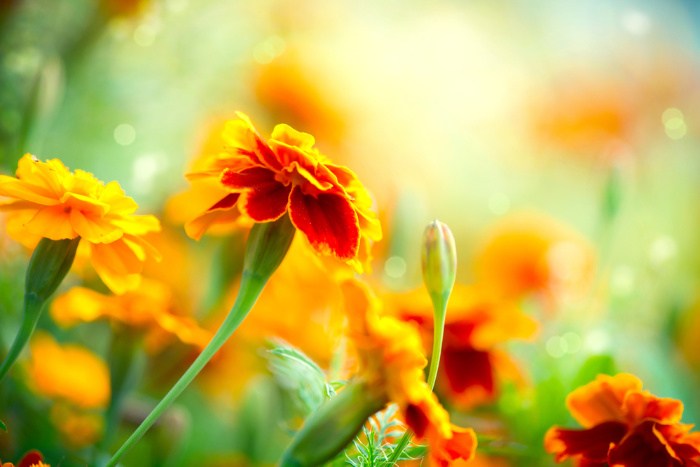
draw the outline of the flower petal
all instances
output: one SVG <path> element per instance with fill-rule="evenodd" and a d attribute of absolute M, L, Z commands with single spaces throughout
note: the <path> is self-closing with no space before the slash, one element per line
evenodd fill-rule
<path fill-rule="evenodd" d="M 85 216 L 80 210 L 74 209 L 70 213 L 70 221 L 73 228 L 78 235 L 90 242 L 95 243 L 110 243 L 122 237 L 124 231 L 96 216 Z"/>
<path fill-rule="evenodd" d="M 627 427 L 622 423 L 612 421 L 597 425 L 587 430 L 573 430 L 553 427 L 546 433 L 544 442 L 546 451 L 554 454 L 557 462 L 573 457 L 582 457 L 588 460 L 600 462 L 605 462 L 611 445 L 620 441 L 626 435 Z"/>
<path fill-rule="evenodd" d="M 185 230 L 188 236 L 198 241 L 206 231 L 212 226 L 219 223 L 225 223 L 234 222 L 240 216 L 240 212 L 236 209 L 234 209 L 240 197 L 240 193 L 232 193 L 227 195 L 214 204 L 206 211 L 185 224 Z"/>
<path fill-rule="evenodd" d="M 278 219 L 287 212 L 290 196 L 291 186 L 286 186 L 278 182 L 275 181 L 262 185 L 258 188 L 241 194 L 239 205 L 239 209 L 249 217 L 257 222 L 268 222 Z"/>
<path fill-rule="evenodd" d="M 70 214 L 65 211 L 65 207 L 60 205 L 48 206 L 41 209 L 26 223 L 25 227 L 29 233 L 42 236 L 53 240 L 70 239 L 74 238 L 79 235 L 75 232 L 70 219 Z"/>
<path fill-rule="evenodd" d="M 587 428 L 607 421 L 626 421 L 626 414 L 623 410 L 623 401 L 628 393 L 642 391 L 642 382 L 636 377 L 629 374 L 619 374 L 615 376 L 599 375 L 596 380 L 573 391 L 567 398 L 566 404 L 575 419 L 583 426 Z"/>
<path fill-rule="evenodd" d="M 295 226 L 304 233 L 315 250 L 322 254 L 334 256 L 343 261 L 355 258 L 358 254 L 360 239 L 360 232 L 357 214 L 348 200 L 341 196 L 333 193 L 321 193 L 316 197 L 305 195 L 298 186 L 291 191 L 290 202 L 290 217 Z"/>
<path fill-rule="evenodd" d="M 235 171 L 227 168 L 221 173 L 220 180 L 225 187 L 232 192 L 239 192 L 251 189 L 255 190 L 262 189 L 271 183 L 276 183 L 273 172 L 265 168 L 258 167 Z"/>

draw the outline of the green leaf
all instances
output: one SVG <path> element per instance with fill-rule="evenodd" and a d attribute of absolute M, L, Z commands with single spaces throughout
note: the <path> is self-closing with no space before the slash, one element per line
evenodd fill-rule
<path fill-rule="evenodd" d="M 7 432 L 7 430 L 6 426 L 2 420 L 0 420 L 0 429 L 1 429 L 6 432 Z"/>
<path fill-rule="evenodd" d="M 616 374 L 616 370 L 614 361 L 612 357 L 607 355 L 601 355 L 597 356 L 593 356 L 585 361 L 572 383 L 572 390 L 594 381 L 599 374 L 613 375 Z"/>

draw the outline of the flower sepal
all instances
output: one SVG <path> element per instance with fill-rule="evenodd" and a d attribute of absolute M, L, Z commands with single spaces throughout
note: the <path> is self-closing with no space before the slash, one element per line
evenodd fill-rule
<path fill-rule="evenodd" d="M 327 401 L 306 420 L 304 425 L 282 456 L 281 467 L 311 467 L 322 465 L 335 457 L 355 438 L 370 416 L 380 410 L 387 404 L 388 400 L 374 391 L 364 379 L 358 379 L 350 382 L 338 395 Z"/>

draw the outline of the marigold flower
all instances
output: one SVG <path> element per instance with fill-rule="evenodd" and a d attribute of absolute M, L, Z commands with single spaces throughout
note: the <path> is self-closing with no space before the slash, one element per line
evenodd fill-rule
<path fill-rule="evenodd" d="M 8 234 L 25 245 L 33 247 L 41 237 L 53 240 L 72 239 L 79 237 L 91 246 L 91 263 L 104 283 L 116 293 L 122 293 L 137 286 L 144 261 L 149 257 L 159 260 L 161 255 L 141 237 L 146 233 L 160 230 L 160 224 L 154 216 L 137 216 L 133 214 L 138 207 L 134 200 L 126 196 L 116 181 L 105 185 L 89 173 L 79 170 L 72 174 L 58 158 L 43 163 L 27 153 L 19 162 L 16 177 L 0 176 L 0 195 L 13 199 L 0 203 L 0 210 L 11 212 L 7 227 Z"/>
<path fill-rule="evenodd" d="M 545 215 L 534 213 L 520 213 L 503 220 L 490 232 L 476 259 L 476 272 L 480 281 L 492 287 L 496 292 L 505 297 L 518 299 L 529 294 L 536 294 L 553 303 L 565 293 L 572 293 L 588 284 L 592 275 L 594 260 L 592 249 L 586 240 L 570 228 Z"/>
<path fill-rule="evenodd" d="M 16 466 L 17 467 L 50 467 L 49 465 L 44 463 L 42 454 L 37 451 L 28 451 L 22 458 Z M 3 467 L 15 467 L 14 463 L 3 463 L 0 460 L 0 465 Z"/>
<path fill-rule="evenodd" d="M 203 329 L 191 318 L 177 313 L 177 303 L 168 287 L 159 282 L 144 278 L 138 288 L 123 295 L 105 295 L 83 287 L 76 287 L 57 297 L 52 302 L 50 311 L 54 321 L 61 326 L 70 327 L 80 322 L 90 322 L 102 319 L 108 319 L 138 329 L 145 329 L 147 333 L 146 348 L 155 353 L 167 343 L 170 336 L 174 336 L 184 343 L 204 348 L 212 337 L 210 332 Z"/>
<path fill-rule="evenodd" d="M 224 152 L 209 158 L 205 169 L 187 175 L 191 181 L 216 179 L 226 191 L 225 195 L 196 218 L 186 224 L 187 234 L 198 240 L 213 224 L 232 221 L 242 216 L 255 222 L 269 222 L 278 219 L 288 212 L 293 225 L 304 234 L 315 251 L 321 255 L 332 256 L 352 266 L 360 273 L 369 267 L 369 240 L 381 240 L 381 229 L 376 215 L 370 208 L 372 203 L 368 193 L 355 174 L 345 167 L 334 165 L 314 147 L 315 141 L 311 135 L 299 132 L 284 124 L 276 126 L 269 141 L 264 140 L 244 114 L 238 113 L 239 119 L 227 122 L 223 135 L 225 143 Z"/>
<path fill-rule="evenodd" d="M 528 339 L 536 333 L 537 325 L 531 318 L 523 314 L 519 308 L 510 302 L 498 299 L 484 287 L 456 285 L 448 304 L 444 330 L 444 336 L 438 381 L 439 388 L 455 403 L 464 408 L 492 401 L 498 393 L 498 377 L 517 376 L 517 371 L 509 356 L 497 346 L 511 339 Z M 430 300 L 422 289 L 407 294 L 387 296 L 385 301 L 391 313 L 402 320 L 418 324 L 421 335 L 428 349 L 433 335 L 433 315 Z"/>
<path fill-rule="evenodd" d="M 86 409 L 104 408 L 110 400 L 110 379 L 109 370 L 105 362 L 84 347 L 72 344 L 60 345 L 49 335 L 45 333 L 37 333 L 30 343 L 31 355 L 28 372 L 31 385 L 36 392 L 47 397 L 67 401 L 79 408 Z"/>
<path fill-rule="evenodd" d="M 619 374 L 615 376 L 599 375 L 596 380 L 572 392 L 567 399 L 567 406 L 574 417 L 585 429 L 576 430 L 553 427 L 545 435 L 545 449 L 554 454 L 557 463 L 569 458 L 577 459 L 580 465 L 603 467 L 607 465 L 631 467 L 646 465 L 661 465 L 674 467 L 687 466 L 700 466 L 700 432 L 689 433 L 692 426 L 680 424 L 683 408 L 682 402 L 668 398 L 659 398 L 642 389 L 642 382 L 631 374 Z"/>
<path fill-rule="evenodd" d="M 414 326 L 390 316 L 379 316 L 379 301 L 371 296 L 368 287 L 354 281 L 349 281 L 342 285 L 345 295 L 350 337 L 354 341 L 359 361 L 358 376 L 368 381 L 368 386 L 377 396 L 398 404 L 406 423 L 415 433 L 418 438 L 426 439 L 431 447 L 430 462 L 433 466 L 447 466 L 457 459 L 470 460 L 474 455 L 476 447 L 476 437 L 472 429 L 464 429 L 451 424 L 447 413 L 440 404 L 425 380 L 423 370 L 427 363 L 418 331 Z"/>

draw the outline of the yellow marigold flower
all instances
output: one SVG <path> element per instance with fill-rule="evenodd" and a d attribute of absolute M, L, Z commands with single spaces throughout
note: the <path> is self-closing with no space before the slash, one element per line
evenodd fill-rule
<path fill-rule="evenodd" d="M 430 463 L 434 466 L 447 466 L 457 459 L 468 460 L 473 458 L 476 446 L 476 437 L 472 429 L 466 429 L 455 426 L 450 423 L 448 414 L 440 404 L 425 380 L 423 370 L 427 363 L 418 330 L 412 325 L 390 316 L 379 316 L 380 304 L 371 294 L 367 287 L 355 281 L 349 281 L 343 284 L 350 335 L 355 344 L 359 362 L 358 376 L 365 379 L 372 391 L 376 391 L 376 396 L 398 404 L 407 424 L 419 438 L 426 438 L 431 448 Z"/>
<path fill-rule="evenodd" d="M 102 408 L 106 406 L 110 397 L 110 377 L 108 367 L 104 361 L 85 348 L 77 345 L 72 344 L 60 345 L 51 336 L 45 333 L 37 333 L 30 343 L 31 353 L 31 359 L 28 372 L 31 385 L 36 392 L 49 398 L 60 399 L 70 402 L 75 406 L 83 409 Z"/>
<path fill-rule="evenodd" d="M 137 286 L 144 261 L 149 257 L 160 260 L 160 253 L 141 237 L 147 233 L 160 230 L 159 221 L 153 216 L 137 216 L 133 214 L 139 207 L 132 198 L 127 197 L 116 181 L 105 184 L 96 179 L 92 174 L 79 170 L 72 174 L 59 159 L 40 162 L 27 153 L 19 162 L 16 177 L 0 176 L 0 196 L 12 198 L 0 204 L 0 210 L 12 211 L 6 231 L 15 239 L 29 246 L 33 246 L 42 237 L 53 240 L 72 239 L 79 237 L 90 244 L 92 265 L 106 285 L 116 293 L 122 293 Z"/>
<path fill-rule="evenodd" d="M 146 346 L 149 351 L 156 352 L 166 344 L 169 336 L 174 336 L 183 342 L 201 348 L 205 347 L 211 338 L 212 334 L 198 326 L 194 319 L 176 313 L 177 303 L 168 287 L 159 282 L 143 278 L 138 288 L 121 295 L 105 295 L 83 287 L 77 287 L 55 298 L 51 305 L 50 313 L 59 326 L 70 327 L 80 322 L 90 322 L 102 319 L 108 319 L 136 328 L 147 330 Z"/>
<path fill-rule="evenodd" d="M 100 440 L 103 434 L 104 426 L 104 418 L 98 413 L 75 408 L 68 404 L 60 402 L 51 407 L 50 416 L 53 423 L 57 428 L 61 435 L 65 444 L 74 449 L 78 450 L 96 443 Z"/>

